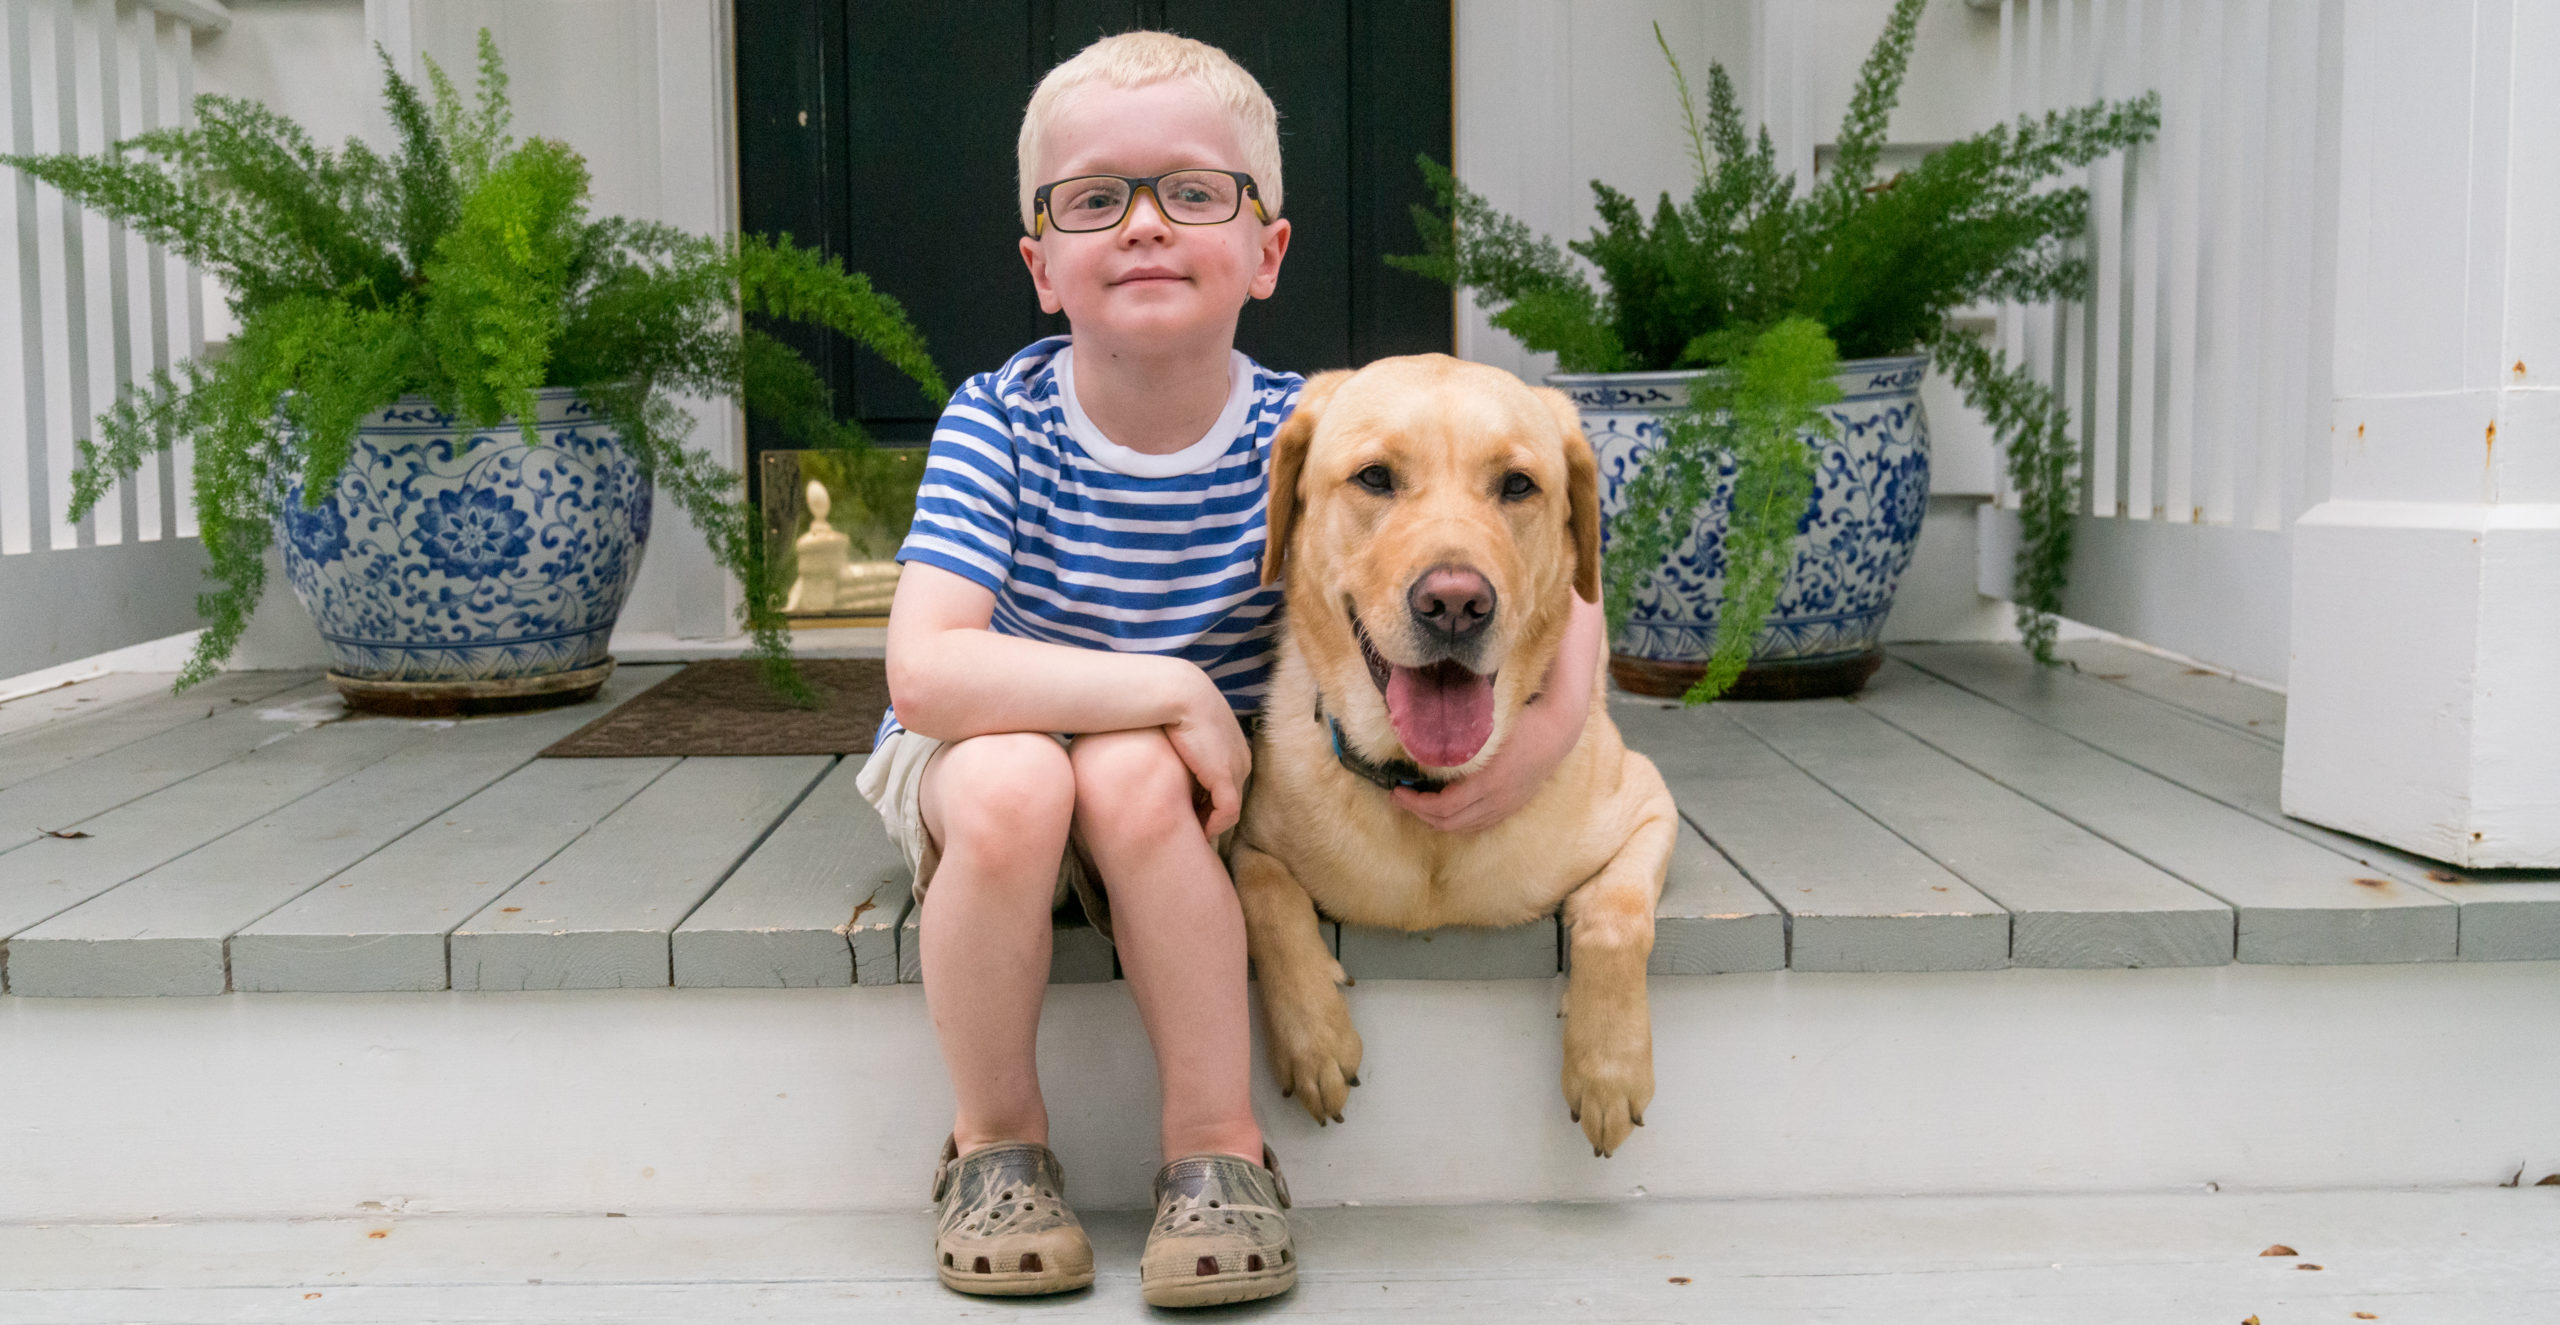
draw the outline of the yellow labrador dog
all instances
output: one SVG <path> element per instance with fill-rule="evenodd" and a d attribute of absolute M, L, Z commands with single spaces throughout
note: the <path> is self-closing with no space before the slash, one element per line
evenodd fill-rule
<path fill-rule="evenodd" d="M 1232 863 L 1264 1000 L 1275 1076 L 1319 1120 L 1338 1119 L 1363 1055 L 1317 915 L 1399 930 L 1524 924 L 1561 908 L 1571 941 L 1562 1078 L 1567 1105 L 1599 1155 L 1614 1151 L 1640 1122 L 1654 1089 L 1646 976 L 1654 912 L 1675 838 L 1675 806 L 1653 764 L 1626 749 L 1606 711 L 1604 678 L 1586 696 L 1535 696 L 1563 640 L 1574 594 L 1596 602 L 1600 584 L 1597 462 L 1568 398 L 1492 368 L 1425 354 L 1314 377 L 1274 440 L 1264 583 L 1285 580 L 1286 626 L 1257 739 L 1255 774 Z M 1589 705 L 1581 740 L 1523 809 L 1481 832 L 1443 834 L 1390 803 L 1389 787 L 1457 780 L 1485 766 L 1531 701 Z"/>

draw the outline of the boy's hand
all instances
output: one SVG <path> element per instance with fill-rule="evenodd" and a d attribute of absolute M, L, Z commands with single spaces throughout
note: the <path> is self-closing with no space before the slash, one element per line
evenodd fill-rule
<path fill-rule="evenodd" d="M 1207 803 L 1201 810 L 1203 831 L 1211 841 L 1234 826 L 1240 817 L 1242 784 L 1251 767 L 1251 747 L 1222 693 L 1205 673 L 1192 669 L 1198 681 L 1196 692 L 1185 696 L 1180 716 L 1163 727 L 1171 744 L 1200 787 Z"/>
<path fill-rule="evenodd" d="M 1514 730 L 1481 771 L 1430 794 L 1400 788 L 1391 793 L 1391 801 L 1439 831 L 1461 833 L 1487 828 L 1522 808 L 1579 742 L 1586 719 L 1602 642 L 1603 618 L 1600 606 L 1574 598 L 1566 638 L 1551 667 L 1538 698 L 1522 710 Z"/>

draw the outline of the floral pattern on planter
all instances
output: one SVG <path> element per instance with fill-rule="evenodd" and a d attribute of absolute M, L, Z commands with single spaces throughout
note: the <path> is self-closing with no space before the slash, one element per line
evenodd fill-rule
<path fill-rule="evenodd" d="M 1768 620 L 1754 644 L 1753 661 L 1813 661 L 1859 655 L 1876 645 L 1901 574 L 1907 569 L 1927 502 L 1929 438 L 1918 389 L 1927 367 L 1925 356 L 1845 362 L 1835 379 L 1844 399 L 1826 408 L 1841 435 L 1822 446 L 1812 503 L 1799 527 L 1796 558 Z M 1660 572 L 1639 591 L 1625 627 L 1612 638 L 1613 653 L 1664 661 L 1702 661 L 1712 650 L 1725 569 L 1722 538 L 1736 470 L 1727 462 L 1693 533 L 1676 547 Z M 1552 375 L 1546 380 L 1572 397 L 1600 461 L 1604 551 L 1626 487 L 1660 439 L 1663 415 L 1685 403 L 1692 372 Z"/>
<path fill-rule="evenodd" d="M 539 676 L 595 665 L 606 657 L 612 628 L 638 570 L 649 527 L 652 484 L 617 438 L 571 390 L 539 392 L 536 423 L 543 445 L 528 446 L 512 419 L 487 429 L 466 429 L 422 399 L 410 396 L 364 420 L 333 497 L 306 512 L 298 479 L 279 495 L 278 535 L 288 579 L 313 618 L 340 675 L 387 681 L 480 680 Z"/>

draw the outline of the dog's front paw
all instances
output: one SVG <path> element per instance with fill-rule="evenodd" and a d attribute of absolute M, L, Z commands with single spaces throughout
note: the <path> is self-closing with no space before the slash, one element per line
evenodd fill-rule
<path fill-rule="evenodd" d="M 1270 1055 L 1274 1074 L 1284 1096 L 1294 1096 L 1319 1125 L 1340 1121 L 1349 1088 L 1358 1084 L 1363 1047 L 1339 988 L 1327 981 L 1291 994 L 1280 994 L 1271 983 L 1264 986 Z"/>
<path fill-rule="evenodd" d="M 1640 1126 L 1655 1089 L 1649 1023 L 1640 1008 L 1635 1017 L 1596 1015 L 1568 1016 L 1561 1083 L 1570 1112 L 1593 1146 L 1595 1156 L 1611 1155 L 1626 1140 L 1634 1126 Z"/>

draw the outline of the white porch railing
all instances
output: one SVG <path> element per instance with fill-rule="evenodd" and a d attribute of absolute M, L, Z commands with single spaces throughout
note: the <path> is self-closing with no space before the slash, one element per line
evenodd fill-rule
<path fill-rule="evenodd" d="M 2327 0 L 1999 0 L 2001 75 L 2012 116 L 2158 90 L 2163 120 L 2157 141 L 2089 168 L 2091 296 L 2061 307 L 2003 309 L 1999 327 L 2007 353 L 2030 364 L 2068 403 L 2081 432 L 2086 514 L 2068 614 L 2281 682 L 2288 648 L 2286 538 L 2291 521 L 2326 496 L 2331 445 L 2329 331 L 2335 264 L 2337 20 Z M 1986 539 L 1984 589 L 2006 593 L 2010 539 Z M 2016 506 L 2003 478 L 2002 506 Z"/>
<path fill-rule="evenodd" d="M 91 437 L 96 418 L 122 387 L 203 350 L 201 283 L 186 264 L 16 172 L 0 182 L 0 232 L 11 244 L 0 256 L 0 600 L 8 628 L 0 633 L 0 677 L 189 628 L 200 557 L 191 505 L 189 455 L 156 456 L 78 524 L 68 518 L 77 441 Z M 133 133 L 186 122 L 194 94 L 192 38 L 229 25 L 228 11 L 212 0 L 0 0 L 0 141 L 13 153 L 98 152 Z"/>

